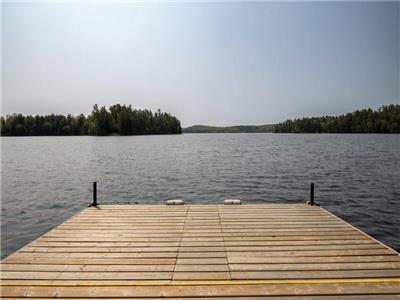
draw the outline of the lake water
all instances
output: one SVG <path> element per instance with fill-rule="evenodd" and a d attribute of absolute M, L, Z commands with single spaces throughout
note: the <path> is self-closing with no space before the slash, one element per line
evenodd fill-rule
<path fill-rule="evenodd" d="M 310 181 L 315 183 L 316 201 L 335 214 L 395 249 L 400 250 L 400 135 L 348 135 L 320 134 L 316 135 L 268 134 L 189 134 L 170 136 L 91 137 L 2 137 L 1 237 L 3 258 L 88 206 L 92 200 L 92 181 L 98 181 L 98 199 L 101 204 L 124 203 L 159 204 L 170 198 L 182 198 L 188 203 L 221 203 L 228 198 L 237 198 L 246 203 L 301 202 L 308 200 Z"/>

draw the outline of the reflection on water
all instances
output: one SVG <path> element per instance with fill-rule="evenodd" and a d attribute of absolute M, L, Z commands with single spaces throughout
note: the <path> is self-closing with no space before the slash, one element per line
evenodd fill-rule
<path fill-rule="evenodd" d="M 316 199 L 321 205 L 390 246 L 400 250 L 400 155 L 400 135 L 320 135 L 259 134 L 192 134 L 169 136 L 98 137 L 2 137 L 2 258 L 8 255 L 86 207 L 91 201 L 92 181 L 98 181 L 98 201 L 105 204 L 118 203 L 162 203 L 169 198 L 183 198 L 188 203 L 220 203 L 227 198 L 239 198 L 245 203 L 263 203 L 297 201 L 304 202 L 309 198 L 309 182 L 315 182 Z"/>

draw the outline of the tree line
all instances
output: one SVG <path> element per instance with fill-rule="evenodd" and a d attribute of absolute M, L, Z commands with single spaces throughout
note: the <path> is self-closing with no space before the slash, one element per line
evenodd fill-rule
<path fill-rule="evenodd" d="M 86 116 L 83 114 L 76 116 L 70 114 L 66 116 L 53 114 L 49 115 L 38 115 L 34 116 L 30 115 L 14 114 L 5 116 L 1 116 L 1 136 L 39 136 L 72 135 L 133 135 L 156 134 L 178 134 L 182 133 L 180 122 L 175 116 L 158 110 L 154 113 L 149 110 L 141 110 L 133 109 L 131 105 L 122 105 L 118 104 L 110 106 L 108 109 L 104 106 L 99 108 L 96 103 L 90 115 Z"/>
<path fill-rule="evenodd" d="M 184 133 L 260 133 L 273 132 L 274 126 L 273 124 L 267 124 L 263 125 L 242 125 L 223 127 L 215 126 L 199 125 L 195 125 L 182 129 Z"/>
<path fill-rule="evenodd" d="M 359 110 L 353 112 L 338 116 L 309 117 L 305 118 L 291 120 L 287 120 L 281 123 L 276 124 L 274 128 L 274 133 L 400 133 L 400 105 L 393 105 L 383 106 L 374 111 L 371 108 Z"/>

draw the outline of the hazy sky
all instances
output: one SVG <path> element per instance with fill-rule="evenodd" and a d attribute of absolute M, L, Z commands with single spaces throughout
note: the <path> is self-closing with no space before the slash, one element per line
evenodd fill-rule
<path fill-rule="evenodd" d="M 372 2 L 313 2 L 283 3 L 264 2 L 198 3 L 116 3 L 92 2 L 52 3 L 4 2 L 2 11 L 3 83 L 2 114 L 20 112 L 25 114 L 70 113 L 89 113 L 93 104 L 108 105 L 116 103 L 129 104 L 137 108 L 160 109 L 175 114 L 185 126 L 196 124 L 226 125 L 271 123 L 293 117 L 342 113 L 365 107 L 376 108 L 384 104 L 399 103 L 399 55 L 400 49 L 399 2 L 376 3 Z"/>

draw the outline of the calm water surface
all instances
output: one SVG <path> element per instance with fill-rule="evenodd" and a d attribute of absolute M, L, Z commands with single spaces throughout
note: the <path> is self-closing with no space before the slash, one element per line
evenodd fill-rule
<path fill-rule="evenodd" d="M 220 203 L 227 198 L 239 198 L 245 203 L 306 202 L 309 196 L 309 182 L 316 182 L 316 199 L 322 206 L 395 249 L 400 250 L 400 135 L 284 135 L 260 134 L 191 134 L 172 136 L 93 137 L 2 137 L 1 224 L 2 258 L 8 255 L 67 219 L 91 203 L 91 183 L 98 180 L 99 202 L 104 204 L 121 203 L 158 204 L 172 198 L 181 198 L 190 203 Z"/>

